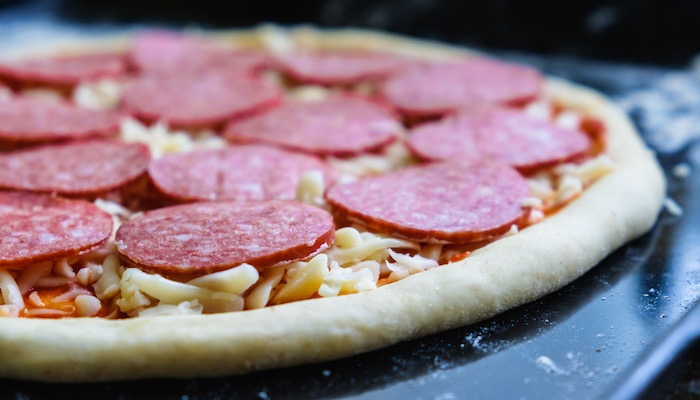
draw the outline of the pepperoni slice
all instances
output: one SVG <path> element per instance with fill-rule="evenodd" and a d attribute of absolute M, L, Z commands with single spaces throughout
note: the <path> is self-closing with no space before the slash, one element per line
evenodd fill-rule
<path fill-rule="evenodd" d="M 117 249 L 124 259 L 140 268 L 173 277 L 188 278 L 228 269 L 244 263 L 250 264 L 258 268 L 265 268 L 279 263 L 300 260 L 316 254 L 329 246 L 335 236 L 332 215 L 319 208 L 292 201 L 269 201 L 265 202 L 203 202 L 164 208 L 147 212 L 122 224 L 116 234 Z"/>
<path fill-rule="evenodd" d="M 520 205 L 531 194 L 525 179 L 515 170 L 505 165 L 486 162 L 474 163 L 438 163 L 404 169 L 378 176 L 333 186 L 326 194 L 327 200 L 337 215 L 349 221 L 363 224 L 370 230 L 388 233 L 392 235 L 430 243 L 463 243 L 484 240 L 499 236 L 509 230 L 512 224 L 523 224 L 530 210 Z"/>
<path fill-rule="evenodd" d="M 0 142 L 30 144 L 94 137 L 102 137 L 117 134 L 122 116 L 120 112 L 108 110 L 97 110 L 80 108 L 67 102 L 15 96 L 7 99 L 0 99 Z"/>
<path fill-rule="evenodd" d="M 353 84 L 369 80 L 376 80 L 384 77 L 408 65 L 406 60 L 391 54 L 367 52 L 324 52 L 320 53 L 295 53 L 285 54 L 276 59 L 281 69 L 296 80 L 306 83 L 312 83 L 324 85 L 344 85 Z"/>
<path fill-rule="evenodd" d="M 7 87 L 1 83 L 0 84 L 0 100 L 4 99 L 9 98 L 13 95 L 13 93 L 10 88 Z"/>
<path fill-rule="evenodd" d="M 521 111 L 502 108 L 477 108 L 437 122 L 420 125 L 412 131 L 406 143 L 413 154 L 421 159 L 433 161 L 459 160 L 470 161 L 484 158 L 505 163 L 515 167 L 523 172 L 572 160 L 584 156 L 590 149 L 591 141 L 587 135 L 579 131 L 561 128 L 550 122 L 532 117 Z"/>
<path fill-rule="evenodd" d="M 74 256 L 100 245 L 107 241 L 112 231 L 112 217 L 89 202 L 52 197 L 53 196 L 21 192 L 0 192 L 0 266 L 16 266 L 54 260 L 61 258 Z"/>
<path fill-rule="evenodd" d="M 0 77 L 17 82 L 58 86 L 73 86 L 84 81 L 118 77 L 126 72 L 126 62 L 124 56 L 119 54 L 85 54 L 79 55 L 62 57 L 14 60 L 0 62 Z"/>
<path fill-rule="evenodd" d="M 337 96 L 315 101 L 289 101 L 275 108 L 247 119 L 234 121 L 227 126 L 223 135 L 230 141 L 239 143 L 254 142 L 271 144 L 314 154 L 344 156 L 378 150 L 396 140 L 400 135 L 402 127 L 395 117 L 380 104 L 357 97 Z"/>
<path fill-rule="evenodd" d="M 179 202 L 210 200 L 231 200 L 240 201 L 263 200 L 294 200 L 296 193 L 296 188 L 302 175 L 308 172 L 317 171 L 322 172 L 326 185 L 333 180 L 335 173 L 326 163 L 315 157 L 267 146 L 249 145 L 168 155 L 154 161 L 149 165 L 148 172 L 155 187 L 167 197 Z"/>
<path fill-rule="evenodd" d="M 468 60 L 426 64 L 403 70 L 395 74 L 384 82 L 380 89 L 381 94 L 403 113 L 411 116 L 426 117 L 445 114 L 462 108 L 484 103 L 519 104 L 536 98 L 541 91 L 542 77 L 536 70 L 527 67 L 500 62 L 483 58 L 476 58 Z"/>
<path fill-rule="evenodd" d="M 125 87 L 123 95 L 124 106 L 140 118 L 149 122 L 161 120 L 174 127 L 195 128 L 219 125 L 232 118 L 239 117 L 264 109 L 281 101 L 281 93 L 279 88 L 270 82 L 251 77 L 234 70 L 229 72 L 217 69 L 203 71 L 197 75 L 175 73 L 147 74 L 137 78 Z"/>
<path fill-rule="evenodd" d="M 150 159 L 150 152 L 148 146 L 142 144 L 107 141 L 89 141 L 39 147 L 0 155 L 0 188 L 38 192 L 56 193 L 61 195 L 89 197 L 118 188 L 134 180 L 144 173 Z"/>
<path fill-rule="evenodd" d="M 128 56 L 129 61 L 140 71 L 145 72 L 182 71 L 195 71 L 215 67 L 222 67 L 239 69 L 253 72 L 261 70 L 270 64 L 270 58 L 262 53 L 250 51 L 231 50 L 203 38 L 192 37 L 166 31 L 150 31 L 136 36 L 130 49 Z"/>

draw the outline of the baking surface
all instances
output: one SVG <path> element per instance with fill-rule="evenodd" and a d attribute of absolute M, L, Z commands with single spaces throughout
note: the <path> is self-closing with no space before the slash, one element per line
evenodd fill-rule
<path fill-rule="evenodd" d="M 643 237 L 619 250 L 576 282 L 551 295 L 482 323 L 403 343 L 381 350 L 338 361 L 227 378 L 184 380 L 152 380 L 81 385 L 53 384 L 0 380 L 0 393 L 3 398 L 31 399 L 58 398 L 70 396 L 133 399 L 146 397 L 155 399 L 318 398 L 413 398 L 445 400 L 463 398 L 585 399 L 602 397 L 643 352 L 664 334 L 700 296 L 700 173 L 700 82 L 692 71 L 671 70 L 561 58 L 506 54 L 508 58 L 530 63 L 547 72 L 602 90 L 629 112 L 659 156 L 669 179 L 669 195 L 683 210 L 683 216 L 673 215 L 673 206 L 663 212 L 655 228 Z"/>

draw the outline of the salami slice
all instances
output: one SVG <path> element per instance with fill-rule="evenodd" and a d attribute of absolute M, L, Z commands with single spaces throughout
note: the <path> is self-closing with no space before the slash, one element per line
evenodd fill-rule
<path fill-rule="evenodd" d="M 0 100 L 6 99 L 12 97 L 13 93 L 10 89 L 1 83 L 0 84 Z"/>
<path fill-rule="evenodd" d="M 86 109 L 77 107 L 67 102 L 15 96 L 7 99 L 0 99 L 0 142 L 10 143 L 32 144 L 65 140 L 85 139 L 91 137 L 102 137 L 114 135 L 118 132 L 120 122 L 124 115 L 118 111 Z"/>
<path fill-rule="evenodd" d="M 380 89 L 381 94 L 404 114 L 419 117 L 442 115 L 462 108 L 484 103 L 517 104 L 531 100 L 537 97 L 541 89 L 542 76 L 536 70 L 522 66 L 509 64 L 483 58 L 469 60 L 426 64 L 402 70 L 383 82 Z"/>
<path fill-rule="evenodd" d="M 87 54 L 50 58 L 35 58 L 0 62 L 0 77 L 15 82 L 59 86 L 73 86 L 83 81 L 97 80 L 97 79 L 118 77 L 126 72 L 126 60 L 122 54 Z"/>
<path fill-rule="evenodd" d="M 227 126 L 223 135 L 229 140 L 236 143 L 257 142 L 271 144 L 314 154 L 343 156 L 378 150 L 396 140 L 400 135 L 402 127 L 395 117 L 380 104 L 359 97 L 335 96 L 316 101 L 287 101 L 280 106 L 250 118 L 234 121 Z"/>
<path fill-rule="evenodd" d="M 120 187 L 134 180 L 144 173 L 150 159 L 150 152 L 148 146 L 142 144 L 107 141 L 90 141 L 46 146 L 12 152 L 0 155 L 0 188 L 38 192 L 56 193 L 61 195 L 91 197 Z"/>
<path fill-rule="evenodd" d="M 281 69 L 296 80 L 301 82 L 325 85 L 348 85 L 370 80 L 376 80 L 384 77 L 408 65 L 407 61 L 397 56 L 383 53 L 361 52 L 322 52 L 320 53 L 292 53 L 279 56 L 277 61 Z"/>
<path fill-rule="evenodd" d="M 228 72 L 216 69 L 203 71 L 197 75 L 176 73 L 147 74 L 137 78 L 125 87 L 123 98 L 124 106 L 146 122 L 163 121 L 174 127 L 189 128 L 209 127 L 219 125 L 230 119 L 259 111 L 278 103 L 281 99 L 281 91 L 277 86 L 265 80 L 251 77 L 234 70 Z"/>
<path fill-rule="evenodd" d="M 203 38 L 192 37 L 166 31 L 149 31 L 136 36 L 129 51 L 128 58 L 132 65 L 141 72 L 186 71 L 198 71 L 204 69 L 219 67 L 237 69 L 253 72 L 262 70 L 271 63 L 270 58 L 265 54 L 258 52 L 227 49 Z"/>
<path fill-rule="evenodd" d="M 378 176 L 333 186 L 326 194 L 326 198 L 336 214 L 348 221 L 364 224 L 369 230 L 383 232 L 396 236 L 431 243 L 464 243 L 488 239 L 499 236 L 509 230 L 513 224 L 522 225 L 530 211 L 521 205 L 530 194 L 526 181 L 517 171 L 505 165 L 486 162 L 476 163 L 438 163 L 408 168 Z"/>
<path fill-rule="evenodd" d="M 521 111 L 502 108 L 477 108 L 437 122 L 424 124 L 414 128 L 406 143 L 413 154 L 421 159 L 434 161 L 491 159 L 516 167 L 523 172 L 580 158 L 589 152 L 591 141 L 587 135 L 579 131 L 562 128 L 548 121 L 535 118 Z"/>
<path fill-rule="evenodd" d="M 334 226 L 331 214 L 319 208 L 292 201 L 269 201 L 265 202 L 203 202 L 164 208 L 147 212 L 122 224 L 116 234 L 117 249 L 122 257 L 129 263 L 150 271 L 173 277 L 189 278 L 228 269 L 246 262 L 258 268 L 265 268 L 279 263 L 304 259 L 321 251 L 330 245 L 334 236 Z"/>
<path fill-rule="evenodd" d="M 332 182 L 335 172 L 324 162 L 316 157 L 292 152 L 270 146 L 248 145 L 167 155 L 152 162 L 148 168 L 148 174 L 155 187 L 168 198 L 180 202 L 211 200 L 230 200 L 241 201 L 264 200 L 291 200 L 295 198 L 297 186 L 302 175 L 308 172 L 317 171 L 322 173 L 326 184 Z"/>
<path fill-rule="evenodd" d="M 33 193 L 0 191 L 0 266 L 21 266 L 27 264 L 54 260 L 66 257 L 71 257 L 100 245 L 107 241 L 112 232 L 113 218 L 91 203 L 78 200 L 71 200 Z"/>

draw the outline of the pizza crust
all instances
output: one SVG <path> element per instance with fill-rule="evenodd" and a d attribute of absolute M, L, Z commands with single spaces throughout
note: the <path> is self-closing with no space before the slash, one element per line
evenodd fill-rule
<path fill-rule="evenodd" d="M 93 318 L 56 320 L 13 318 L 3 319 L 0 328 L 0 376 L 47 381 L 99 381 L 156 377 L 189 377 L 220 376 L 335 359 L 387 346 L 402 341 L 473 323 L 534 300 L 561 288 L 579 277 L 620 246 L 646 232 L 653 226 L 665 195 L 665 178 L 652 152 L 646 148 L 627 116 L 601 94 L 561 80 L 547 79 L 546 93 L 566 106 L 603 121 L 608 129 L 608 152 L 617 163 L 613 172 L 598 180 L 566 207 L 543 221 L 476 251 L 463 261 L 429 270 L 368 292 L 337 297 L 308 300 L 254 310 L 222 314 L 147 317 L 115 320 Z M 261 45 L 275 35 L 289 34 L 297 42 L 312 46 L 384 50 L 430 58 L 462 56 L 467 50 L 434 43 L 363 31 L 335 31 L 322 33 L 309 29 L 289 30 L 265 28 L 253 31 L 214 33 L 215 38 L 245 47 Z M 125 38 L 111 38 L 110 42 L 123 47 Z"/>

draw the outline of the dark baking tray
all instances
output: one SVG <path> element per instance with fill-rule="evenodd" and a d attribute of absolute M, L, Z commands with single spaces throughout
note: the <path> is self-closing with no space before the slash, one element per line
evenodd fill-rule
<path fill-rule="evenodd" d="M 700 113 L 700 107 L 694 108 L 695 88 L 700 99 L 700 85 L 689 71 L 596 62 L 578 59 L 505 54 L 509 58 L 536 65 L 546 71 L 596 88 L 611 96 L 629 111 L 647 139 L 664 149 L 659 158 L 669 178 L 669 195 L 685 210 L 681 217 L 664 211 L 652 231 L 615 252 L 584 276 L 560 291 L 481 323 L 402 343 L 380 350 L 332 362 L 214 379 L 168 380 L 163 379 L 91 384 L 48 384 L 0 379 L 0 397 L 20 399 L 68 398 L 237 399 L 355 398 L 368 399 L 402 398 L 448 400 L 464 398 L 489 399 L 583 399 L 604 398 L 614 391 L 637 365 L 635 361 L 666 335 L 700 297 L 700 172 L 700 142 L 688 140 L 671 149 L 659 135 L 659 128 Z M 668 388 L 667 393 L 693 395 L 693 389 L 683 390 L 685 382 Z M 683 177 L 673 173 L 682 162 L 689 165 L 692 173 Z M 653 98 L 665 100 L 661 109 L 654 106 Z M 696 376 L 686 368 L 678 373 Z"/>

